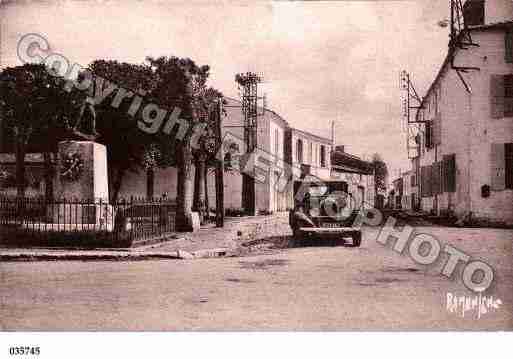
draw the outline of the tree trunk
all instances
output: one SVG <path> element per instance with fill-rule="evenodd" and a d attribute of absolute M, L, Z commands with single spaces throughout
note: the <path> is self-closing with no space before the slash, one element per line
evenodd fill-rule
<path fill-rule="evenodd" d="M 177 166 L 178 172 L 177 179 L 176 222 L 176 231 L 187 232 L 192 230 L 192 225 L 189 219 L 191 215 L 193 182 L 192 175 L 192 150 L 189 138 L 185 138 L 181 143 L 177 145 Z"/>
<path fill-rule="evenodd" d="M 155 173 L 154 168 L 148 168 L 146 172 L 147 186 L 146 195 L 147 199 L 151 201 L 155 197 L 154 188 L 154 183 Z"/>
<path fill-rule="evenodd" d="M 200 154 L 196 163 L 195 170 L 194 187 L 194 201 L 193 206 L 194 210 L 198 212 L 200 216 L 201 222 L 203 225 L 205 222 L 205 194 L 204 179 L 206 163 L 206 155 Z"/>
<path fill-rule="evenodd" d="M 204 184 L 203 182 L 204 190 L 205 202 L 205 206 L 207 221 L 209 220 L 210 216 L 210 206 L 209 201 L 208 182 L 208 167 L 209 166 L 205 165 L 204 172 Z"/>
<path fill-rule="evenodd" d="M 112 188 L 113 188 L 113 192 L 111 198 L 112 203 L 116 203 L 118 200 L 119 192 L 121 187 L 122 181 L 127 169 L 126 167 L 121 167 L 123 168 L 119 168 L 116 174 Z"/>
<path fill-rule="evenodd" d="M 25 198 L 25 189 L 26 185 L 25 180 L 25 153 L 26 149 L 23 139 L 17 138 L 16 139 L 16 178 L 17 198 Z"/>
<path fill-rule="evenodd" d="M 49 151 L 45 151 L 43 154 L 44 162 L 44 172 L 45 194 L 45 198 L 48 202 L 54 199 L 53 183 L 53 176 L 54 170 L 53 165 L 51 161 L 51 155 Z"/>
<path fill-rule="evenodd" d="M 193 202 L 192 211 L 198 211 L 200 199 L 200 187 L 201 185 L 199 171 L 199 160 L 200 159 L 196 158 L 195 165 L 194 181 Z"/>
<path fill-rule="evenodd" d="M 215 127 L 216 147 L 219 154 L 218 160 L 216 164 L 215 172 L 216 204 L 216 227 L 220 228 L 224 227 L 224 171 L 225 167 L 224 160 L 224 152 L 222 142 L 222 116 L 221 101 L 217 103 Z"/>

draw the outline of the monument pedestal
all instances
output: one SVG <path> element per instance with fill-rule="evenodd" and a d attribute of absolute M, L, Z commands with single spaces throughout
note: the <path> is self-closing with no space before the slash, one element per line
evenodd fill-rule
<path fill-rule="evenodd" d="M 106 146 L 90 141 L 63 141 L 58 144 L 59 151 L 54 192 L 56 203 L 46 209 L 50 221 L 54 223 L 71 224 L 85 224 L 111 227 L 114 220 L 113 208 L 109 204 L 107 158 Z"/>

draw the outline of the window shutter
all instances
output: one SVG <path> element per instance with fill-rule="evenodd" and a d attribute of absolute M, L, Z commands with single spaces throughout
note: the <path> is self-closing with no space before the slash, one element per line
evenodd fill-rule
<path fill-rule="evenodd" d="M 446 159 L 446 155 L 445 154 L 440 162 L 440 192 L 443 193 L 447 192 L 447 171 L 446 167 L 447 167 Z"/>
<path fill-rule="evenodd" d="M 433 194 L 433 167 L 431 166 L 427 166 L 426 171 L 427 175 L 426 188 L 426 195 L 427 197 L 431 197 Z"/>
<path fill-rule="evenodd" d="M 423 166 L 421 168 L 421 176 L 420 180 L 421 188 L 421 196 L 423 197 L 427 197 L 427 167 Z"/>
<path fill-rule="evenodd" d="M 513 74 L 509 74 L 504 76 L 503 75 L 504 87 L 504 117 L 512 117 L 513 115 Z"/>
<path fill-rule="evenodd" d="M 437 172 L 437 163 L 433 163 L 431 167 L 431 184 L 432 188 L 431 193 L 433 196 L 438 193 L 438 189 Z"/>
<path fill-rule="evenodd" d="M 428 149 L 432 148 L 432 138 L 433 134 L 432 121 L 429 121 L 425 123 L 425 147 Z"/>
<path fill-rule="evenodd" d="M 433 135 L 433 144 L 436 145 L 440 145 L 441 143 L 441 133 L 442 135 L 441 126 L 441 113 L 437 113 L 433 121 L 433 131 L 432 129 Z"/>
<path fill-rule="evenodd" d="M 507 189 L 513 189 L 513 143 L 506 143 L 505 146 L 505 185 Z"/>
<path fill-rule="evenodd" d="M 513 31 L 510 30 L 505 33 L 505 62 L 508 63 L 513 63 Z"/>
<path fill-rule="evenodd" d="M 490 97 L 491 113 L 491 117 L 495 119 L 502 118 L 504 117 L 504 98 L 505 94 L 504 87 L 504 76 L 500 75 L 492 75 L 490 83 Z"/>
<path fill-rule="evenodd" d="M 440 194 L 442 193 L 441 178 L 441 162 L 437 162 L 433 164 L 432 174 L 433 172 L 433 195 L 436 194 Z"/>
<path fill-rule="evenodd" d="M 443 164 L 442 166 L 443 176 L 442 192 L 456 192 L 456 169 L 455 154 L 443 155 Z"/>
<path fill-rule="evenodd" d="M 490 159 L 491 165 L 491 186 L 492 190 L 496 191 L 500 191 L 505 189 L 505 148 L 504 144 L 493 143 L 491 147 L 491 155 Z"/>

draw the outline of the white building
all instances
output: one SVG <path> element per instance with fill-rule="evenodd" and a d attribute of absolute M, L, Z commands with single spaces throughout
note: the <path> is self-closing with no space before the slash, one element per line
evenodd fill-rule
<path fill-rule="evenodd" d="M 355 208 L 373 208 L 375 204 L 375 189 L 374 172 L 371 163 L 367 162 L 356 156 L 349 154 L 344 151 L 344 146 L 336 146 L 331 157 L 332 161 L 331 174 L 332 179 L 344 181 L 347 185 L 347 192 L 353 199 Z"/>
<path fill-rule="evenodd" d="M 465 12 L 472 41 L 480 46 L 469 46 L 465 49 L 451 46 L 446 59 L 423 100 L 416 119 L 426 121 L 419 138 L 419 157 L 413 163 L 416 176 L 420 175 L 421 209 L 439 215 L 452 213 L 461 218 L 513 224 L 513 2 L 509 0 L 472 0 L 465 3 Z M 477 68 L 458 74 L 455 67 Z"/>

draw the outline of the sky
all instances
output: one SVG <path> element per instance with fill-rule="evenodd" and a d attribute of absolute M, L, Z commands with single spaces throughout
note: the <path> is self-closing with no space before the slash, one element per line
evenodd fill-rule
<path fill-rule="evenodd" d="M 95 59 L 113 59 L 141 64 L 147 56 L 169 56 L 190 57 L 197 63 L 211 66 L 210 84 L 231 97 L 240 97 L 233 77 L 239 72 L 253 71 L 263 75 L 265 81 L 259 87 L 260 94 L 266 94 L 268 107 L 280 114 L 292 126 L 331 138 L 331 121 L 335 122 L 335 144 L 344 145 L 347 152 L 369 159 L 373 153 L 380 153 L 387 163 L 393 178 L 399 170 L 405 171 L 411 168 L 406 149 L 406 136 L 403 130 L 399 76 L 401 69 L 410 72 L 417 91 L 423 95 L 433 80 L 447 53 L 448 29 L 438 26 L 439 21 L 449 17 L 450 0 L 354 1 L 236 1 L 176 0 L 164 1 L 110 0 L 12 1 L 0 0 L 0 68 L 22 64 L 16 56 L 17 42 L 26 33 L 39 33 L 47 39 L 53 51 L 64 55 L 72 62 L 86 66 Z"/>

